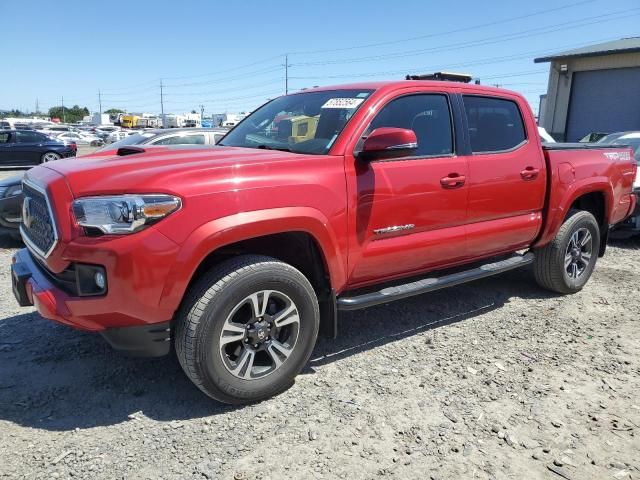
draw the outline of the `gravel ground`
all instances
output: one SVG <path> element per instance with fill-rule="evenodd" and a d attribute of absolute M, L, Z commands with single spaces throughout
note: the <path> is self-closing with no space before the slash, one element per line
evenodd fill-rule
<path fill-rule="evenodd" d="M 338 340 L 320 339 L 311 361 L 292 388 L 274 399 L 242 408 L 226 407 L 207 398 L 185 378 L 174 356 L 158 359 L 130 359 L 112 352 L 99 336 L 75 331 L 40 318 L 32 309 L 19 309 L 10 292 L 9 263 L 17 245 L 0 239 L 0 423 L 0 478 L 255 479 L 357 478 L 484 479 L 611 479 L 640 478 L 640 326 L 640 240 L 615 242 L 598 264 L 593 278 L 581 293 L 566 297 L 553 296 L 537 287 L 528 269 L 391 304 L 341 316 Z"/>

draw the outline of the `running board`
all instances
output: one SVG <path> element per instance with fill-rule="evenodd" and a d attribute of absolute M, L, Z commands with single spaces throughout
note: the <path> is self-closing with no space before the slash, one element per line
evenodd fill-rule
<path fill-rule="evenodd" d="M 457 285 L 491 276 L 531 264 L 534 259 L 534 254 L 529 252 L 523 255 L 518 254 L 504 260 L 487 264 L 468 270 L 450 274 L 440 277 L 426 278 L 409 283 L 385 288 L 378 291 L 350 297 L 342 297 L 337 299 L 338 310 L 343 311 L 355 310 L 386 303 Z"/>

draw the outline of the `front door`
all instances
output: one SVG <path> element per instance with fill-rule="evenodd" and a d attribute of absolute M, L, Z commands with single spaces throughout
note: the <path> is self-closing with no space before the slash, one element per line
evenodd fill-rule
<path fill-rule="evenodd" d="M 347 175 L 349 196 L 352 201 L 350 217 L 349 282 L 351 287 L 378 281 L 383 277 L 390 278 L 417 273 L 435 265 L 439 266 L 461 260 L 466 256 L 465 241 L 465 228 L 468 186 L 465 179 L 468 174 L 467 159 L 456 155 L 450 102 L 447 95 L 437 93 L 404 95 L 391 100 L 382 108 L 365 131 L 365 135 L 378 127 L 394 127 L 414 130 L 419 145 L 414 155 L 408 157 L 369 161 L 347 156 L 346 165 L 354 170 Z"/>
<path fill-rule="evenodd" d="M 0 130 L 0 165 L 2 166 L 11 165 L 12 153 L 11 149 L 13 144 L 13 140 L 15 137 L 15 133 L 7 131 Z"/>

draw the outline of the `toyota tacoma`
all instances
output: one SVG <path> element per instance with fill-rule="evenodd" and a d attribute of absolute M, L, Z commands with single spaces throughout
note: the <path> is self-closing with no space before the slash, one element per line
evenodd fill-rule
<path fill-rule="evenodd" d="M 636 206 L 632 190 L 637 168 L 629 147 L 582 144 L 542 144 L 533 113 L 522 95 L 501 89 L 446 81 L 410 80 L 317 88 L 277 98 L 255 110 L 214 147 L 122 146 L 114 155 L 46 163 L 29 171 L 24 178 L 21 232 L 26 247 L 15 254 L 12 267 L 13 292 L 21 306 L 34 305 L 43 317 L 80 329 L 101 333 L 114 348 L 137 355 L 165 355 L 173 348 L 186 374 L 204 393 L 222 402 L 235 403 L 258 401 L 287 389 L 309 359 L 319 332 L 336 336 L 338 312 L 374 306 L 530 265 L 541 287 L 566 295 L 582 290 L 604 250 L 610 226 L 624 220 Z"/>

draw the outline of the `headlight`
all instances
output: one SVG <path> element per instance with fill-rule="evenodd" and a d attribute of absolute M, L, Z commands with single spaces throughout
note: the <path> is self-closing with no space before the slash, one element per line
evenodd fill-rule
<path fill-rule="evenodd" d="M 73 212 L 77 222 L 81 227 L 98 229 L 104 233 L 111 234 L 130 234 L 141 230 L 181 208 L 181 200 L 177 197 L 160 194 L 130 195 L 85 197 L 74 201 L 72 205 Z"/>
<path fill-rule="evenodd" d="M 10 197 L 22 194 L 22 186 L 21 184 L 17 184 L 8 187 L 4 195 L 6 197 Z"/>

